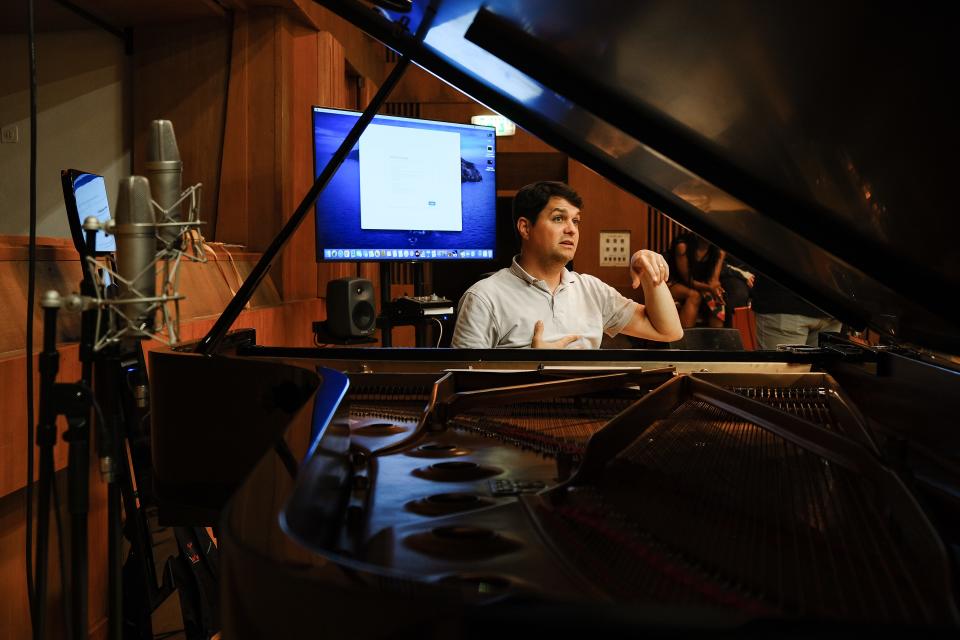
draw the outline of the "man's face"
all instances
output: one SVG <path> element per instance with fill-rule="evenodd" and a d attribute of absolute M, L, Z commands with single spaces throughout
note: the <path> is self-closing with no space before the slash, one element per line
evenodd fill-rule
<path fill-rule="evenodd" d="M 573 259 L 577 248 L 579 237 L 580 210 L 564 198 L 553 196 L 539 214 L 534 225 L 521 217 L 518 226 L 523 243 L 523 252 L 540 259 L 547 259 L 564 264 Z"/>

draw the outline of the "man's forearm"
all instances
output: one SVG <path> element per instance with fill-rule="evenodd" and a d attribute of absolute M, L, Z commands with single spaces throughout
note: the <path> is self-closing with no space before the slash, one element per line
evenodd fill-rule
<path fill-rule="evenodd" d="M 680 339 L 684 335 L 675 302 L 666 283 L 655 285 L 645 280 L 643 286 L 645 305 L 645 313 L 652 327 L 664 337 L 664 341 L 670 342 Z"/>

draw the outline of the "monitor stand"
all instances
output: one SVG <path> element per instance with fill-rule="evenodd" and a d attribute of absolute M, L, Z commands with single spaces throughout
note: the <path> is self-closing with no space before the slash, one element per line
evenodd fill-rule
<path fill-rule="evenodd" d="M 380 262 L 381 312 L 376 322 L 381 331 L 381 347 L 392 347 L 392 328 L 398 324 L 386 313 L 392 303 L 391 285 L 392 281 L 390 266 L 391 262 Z M 412 262 L 413 268 L 414 296 L 422 296 L 426 294 L 424 290 L 424 271 L 423 262 Z M 415 347 L 424 348 L 428 346 L 427 335 L 427 327 L 425 322 L 419 321 L 413 323 L 415 330 Z"/>

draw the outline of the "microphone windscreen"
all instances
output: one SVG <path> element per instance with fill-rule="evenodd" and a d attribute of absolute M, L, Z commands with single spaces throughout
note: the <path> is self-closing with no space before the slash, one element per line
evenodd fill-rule
<path fill-rule="evenodd" d="M 151 199 L 150 184 L 146 177 L 131 176 L 121 180 L 117 203 L 116 221 L 117 255 L 117 273 L 130 284 L 121 284 L 120 299 L 126 299 L 156 296 L 156 271 L 154 263 L 156 252 L 156 228 Z M 152 331 L 153 327 L 154 313 L 147 311 L 153 303 L 137 303 L 122 306 L 127 318 L 136 319 L 135 324 Z"/>
<path fill-rule="evenodd" d="M 147 160 L 148 163 L 154 162 L 181 161 L 172 123 L 170 120 L 152 120 L 150 128 L 150 133 L 148 141 Z"/>
<path fill-rule="evenodd" d="M 152 120 L 147 151 L 146 173 L 152 187 L 153 198 L 162 209 L 168 210 L 167 219 L 158 222 L 174 222 L 182 220 L 182 204 L 172 207 L 179 199 L 182 193 L 182 164 L 172 123 L 168 120 Z M 178 226 L 161 227 L 158 234 L 158 248 L 162 248 L 178 239 L 182 228 Z"/>

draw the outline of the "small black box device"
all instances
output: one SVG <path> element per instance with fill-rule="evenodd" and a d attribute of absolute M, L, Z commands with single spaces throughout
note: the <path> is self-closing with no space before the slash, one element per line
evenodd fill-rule
<path fill-rule="evenodd" d="M 453 303 L 447 299 L 434 294 L 426 296 L 404 296 L 395 300 L 391 306 L 390 316 L 397 320 L 413 320 L 424 317 L 452 315 L 454 311 Z"/>

